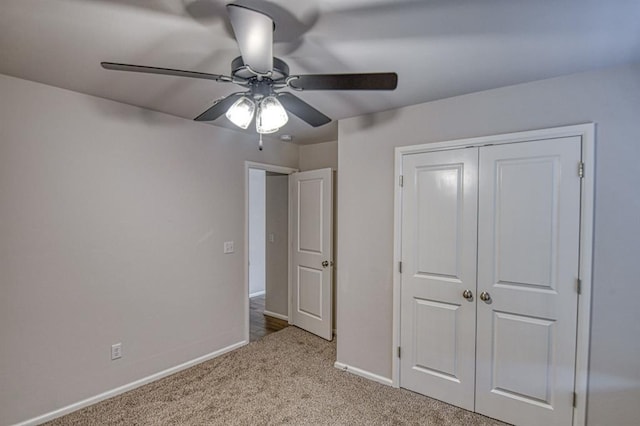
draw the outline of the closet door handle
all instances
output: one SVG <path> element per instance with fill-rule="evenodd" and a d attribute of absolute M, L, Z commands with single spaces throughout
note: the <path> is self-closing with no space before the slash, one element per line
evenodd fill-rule
<path fill-rule="evenodd" d="M 464 290 L 462 294 L 465 299 L 470 300 L 473 298 L 473 294 L 471 290 L 467 289 L 465 290 Z"/>
<path fill-rule="evenodd" d="M 480 295 L 480 299 L 483 301 L 487 302 L 491 300 L 491 297 L 489 293 L 485 291 L 483 291 Z"/>
<path fill-rule="evenodd" d="M 329 266 L 329 262 L 326 260 L 322 262 L 322 267 L 326 268 L 327 267 Z"/>

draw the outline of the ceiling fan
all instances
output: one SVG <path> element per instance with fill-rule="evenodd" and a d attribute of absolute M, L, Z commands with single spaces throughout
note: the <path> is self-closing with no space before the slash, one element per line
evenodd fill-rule
<path fill-rule="evenodd" d="M 245 129 L 250 125 L 255 114 L 256 130 L 260 135 L 260 149 L 262 149 L 262 134 L 277 132 L 288 121 L 287 110 L 315 128 L 331 122 L 330 118 L 290 92 L 279 90 L 288 89 L 295 91 L 322 90 L 394 90 L 397 86 L 397 74 L 392 72 L 379 73 L 290 75 L 288 66 L 283 60 L 273 57 L 273 33 L 275 29 L 274 20 L 264 13 L 243 5 L 231 3 L 227 5 L 230 22 L 234 32 L 241 55 L 231 62 L 231 76 L 164 68 L 109 62 L 100 62 L 104 69 L 197 78 L 237 84 L 246 90 L 233 93 L 215 102 L 211 107 L 194 119 L 198 121 L 213 121 L 223 114 L 238 127 Z"/>

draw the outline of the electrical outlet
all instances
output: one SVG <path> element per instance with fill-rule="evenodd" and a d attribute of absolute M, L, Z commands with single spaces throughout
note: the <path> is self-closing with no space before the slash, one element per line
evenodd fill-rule
<path fill-rule="evenodd" d="M 111 346 L 111 360 L 121 359 L 122 355 L 122 343 L 116 343 Z"/>
<path fill-rule="evenodd" d="M 228 242 L 224 242 L 223 250 L 225 254 L 233 253 L 234 251 L 234 242 L 232 241 L 226 241 Z"/>

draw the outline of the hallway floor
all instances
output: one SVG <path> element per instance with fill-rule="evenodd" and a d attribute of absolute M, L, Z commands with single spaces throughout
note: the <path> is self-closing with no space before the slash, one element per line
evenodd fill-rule
<path fill-rule="evenodd" d="M 265 307 L 265 295 L 250 298 L 250 341 L 252 342 L 260 339 L 269 334 L 280 330 L 289 326 L 288 322 L 280 319 L 269 316 L 263 314 Z"/>

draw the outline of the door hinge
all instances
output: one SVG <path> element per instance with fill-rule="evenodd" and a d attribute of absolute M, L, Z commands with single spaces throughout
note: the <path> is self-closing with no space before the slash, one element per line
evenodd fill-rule
<path fill-rule="evenodd" d="M 402 273 L 402 261 L 400 261 L 399 264 L 399 273 Z"/>
<path fill-rule="evenodd" d="M 573 404 L 572 402 L 573 407 L 577 407 L 577 394 L 575 391 L 573 394 Z"/>
<path fill-rule="evenodd" d="M 579 295 L 581 294 L 581 279 L 579 278 L 577 278 L 576 283 L 576 290 Z"/>
<path fill-rule="evenodd" d="M 579 162 L 578 169 L 578 174 L 580 178 L 584 178 L 584 162 Z"/>
<path fill-rule="evenodd" d="M 403 175 L 400 175 L 399 178 L 399 186 L 402 187 L 403 187 Z"/>
<path fill-rule="evenodd" d="M 401 358 L 401 348 L 399 345 L 397 348 L 397 357 L 400 358 Z"/>

